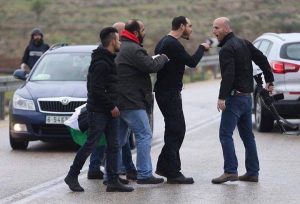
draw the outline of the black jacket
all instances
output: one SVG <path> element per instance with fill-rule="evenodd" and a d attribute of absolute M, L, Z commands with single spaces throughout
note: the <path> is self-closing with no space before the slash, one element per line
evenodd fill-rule
<path fill-rule="evenodd" d="M 246 40 L 237 37 L 232 33 L 230 33 L 220 42 L 219 47 L 222 47 L 219 54 L 219 58 L 221 70 L 222 79 L 219 94 L 219 99 L 226 99 L 230 95 L 231 91 L 236 90 L 244 93 L 248 93 L 253 92 L 253 70 L 252 61 L 260 67 L 263 72 L 266 82 L 273 82 L 274 78 L 268 61 L 261 51 L 254 47 L 252 43 Z"/>
<path fill-rule="evenodd" d="M 24 63 L 30 67 L 31 70 L 35 64 L 40 57 L 49 49 L 49 45 L 44 43 L 42 43 L 39 45 L 33 44 L 35 43 L 31 41 L 29 45 L 26 48 L 24 52 L 23 58 L 22 59 L 22 63 Z"/>
<path fill-rule="evenodd" d="M 119 110 L 142 109 L 150 110 L 149 109 L 152 105 L 152 84 L 150 74 L 156 72 L 163 67 L 163 65 L 169 60 L 164 56 L 160 56 L 154 59 L 148 55 L 145 49 L 140 45 L 135 42 L 125 38 L 122 38 L 120 51 L 117 55 L 116 60 L 118 77 L 119 81 L 118 87 L 119 93 Z"/>
<path fill-rule="evenodd" d="M 154 90 L 156 91 L 163 90 L 177 90 L 181 91 L 183 85 L 182 81 L 185 69 L 185 65 L 186 65 L 192 68 L 196 67 L 203 55 L 205 50 L 204 46 L 200 45 L 196 51 L 192 56 L 188 54 L 182 44 L 175 38 L 173 36 L 167 35 L 160 40 L 156 46 L 155 50 L 155 54 L 165 54 L 169 57 L 170 61 L 165 64 L 163 68 L 157 74 L 157 79 Z"/>
<path fill-rule="evenodd" d="M 92 58 L 88 73 L 87 80 L 87 92 L 88 90 L 87 99 L 87 109 L 88 111 L 105 113 L 109 113 L 117 104 L 117 77 L 116 66 L 114 62 L 115 54 L 110 53 L 108 50 L 101 46 L 94 50 L 92 54 Z"/>

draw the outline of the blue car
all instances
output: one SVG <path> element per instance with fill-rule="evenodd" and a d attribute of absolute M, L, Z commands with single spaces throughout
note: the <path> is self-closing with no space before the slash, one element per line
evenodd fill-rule
<path fill-rule="evenodd" d="M 72 140 L 68 130 L 63 122 L 71 116 L 75 108 L 85 103 L 87 95 L 86 84 L 88 69 L 90 63 L 92 50 L 96 49 L 97 45 L 85 45 L 83 46 L 74 46 L 52 47 L 40 58 L 28 76 L 23 70 L 19 70 L 14 73 L 15 77 L 25 81 L 23 85 L 18 89 L 15 92 L 9 106 L 9 132 L 10 144 L 13 149 L 27 149 L 29 141 L 39 140 L 44 141 L 64 142 L 66 140 Z"/>

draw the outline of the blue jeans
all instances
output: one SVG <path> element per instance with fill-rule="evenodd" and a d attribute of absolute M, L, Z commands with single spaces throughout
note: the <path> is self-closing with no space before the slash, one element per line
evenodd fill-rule
<path fill-rule="evenodd" d="M 130 133 L 131 135 L 131 130 L 129 130 L 127 134 L 127 141 L 125 145 L 123 146 L 122 147 L 119 153 L 119 172 L 123 172 L 136 171 L 135 165 L 134 164 L 132 160 L 132 156 L 130 144 L 129 139 Z M 122 137 L 118 140 L 120 141 L 121 139 L 123 142 L 124 135 L 118 134 Z"/>
<path fill-rule="evenodd" d="M 114 180 L 118 178 L 117 169 L 118 171 L 118 154 L 119 148 L 118 144 L 117 133 L 119 122 L 119 118 L 112 118 L 111 115 L 107 114 L 92 112 L 88 112 L 88 137 L 86 142 L 79 150 L 76 155 L 72 165 L 71 164 L 70 170 L 68 174 L 73 177 L 77 177 L 79 174 L 86 160 L 95 148 L 101 135 L 104 133 L 106 137 L 107 145 L 107 163 L 106 167 L 108 179 L 109 181 Z"/>
<path fill-rule="evenodd" d="M 151 149 L 152 132 L 151 129 L 148 116 L 145 110 L 140 109 L 136 110 L 121 110 L 121 118 L 119 128 L 119 144 L 122 148 L 128 141 L 128 127 L 132 130 L 134 134 L 136 139 L 137 157 L 136 165 L 137 169 L 137 179 L 144 179 L 148 178 L 152 176 L 152 166 L 150 153 Z"/>
<path fill-rule="evenodd" d="M 226 109 L 222 113 L 220 126 L 219 133 L 220 141 L 222 146 L 224 161 L 224 173 L 237 173 L 238 163 L 235 151 L 234 143 L 232 138 L 234 129 L 237 125 L 239 133 L 244 145 L 245 149 L 245 162 L 247 174 L 251 176 L 257 176 L 259 171 L 259 163 L 255 139 L 252 130 L 252 122 L 251 109 L 252 103 L 251 96 L 229 96 L 226 100 Z"/>
<path fill-rule="evenodd" d="M 106 150 L 106 146 L 104 145 L 102 146 L 96 147 L 91 154 L 90 158 L 89 171 L 94 171 L 98 172 L 100 170 L 100 166 L 101 164 L 104 160 L 104 155 Z"/>
<path fill-rule="evenodd" d="M 118 173 L 122 172 L 122 171 L 126 172 L 131 171 L 136 171 L 135 165 L 134 164 L 132 160 L 131 148 L 130 146 L 129 139 L 128 137 L 128 141 L 121 149 L 118 158 Z M 94 149 L 90 157 L 89 171 L 99 171 L 101 163 L 105 164 L 104 159 L 105 161 L 104 155 L 106 150 L 106 146 L 99 146 Z"/>

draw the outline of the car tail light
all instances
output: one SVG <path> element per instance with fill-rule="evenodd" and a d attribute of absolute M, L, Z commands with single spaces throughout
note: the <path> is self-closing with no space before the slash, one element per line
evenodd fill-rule
<path fill-rule="evenodd" d="M 284 62 L 276 61 L 272 61 L 271 64 L 273 72 L 274 73 L 280 74 L 284 74 L 288 72 L 298 72 L 300 67 L 300 65 Z"/>

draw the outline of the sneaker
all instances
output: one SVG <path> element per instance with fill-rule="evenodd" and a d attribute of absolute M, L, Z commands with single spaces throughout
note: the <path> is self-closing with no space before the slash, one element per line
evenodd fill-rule
<path fill-rule="evenodd" d="M 84 190 L 80 185 L 78 181 L 78 177 L 72 177 L 68 175 L 67 175 L 64 180 L 67 185 L 69 186 L 70 190 L 74 191 L 75 192 L 83 192 Z"/>
<path fill-rule="evenodd" d="M 238 177 L 239 180 L 241 181 L 254 182 L 258 182 L 259 178 L 258 180 L 258 176 L 251 176 L 246 174 L 248 173 L 246 173 L 243 175 Z"/>
<path fill-rule="evenodd" d="M 167 183 L 170 184 L 193 184 L 194 182 L 193 178 L 191 177 L 186 177 L 183 175 L 180 176 L 175 178 L 167 178 Z"/>
<path fill-rule="evenodd" d="M 137 184 L 156 184 L 163 183 L 164 181 L 164 179 L 162 178 L 157 178 L 153 176 L 150 177 L 145 179 L 137 179 Z"/>
<path fill-rule="evenodd" d="M 214 184 L 219 184 L 229 181 L 236 181 L 238 180 L 238 176 L 237 174 L 233 174 L 225 173 L 223 174 L 219 177 L 212 179 L 211 183 L 212 182 Z"/>
<path fill-rule="evenodd" d="M 126 179 L 129 180 L 137 180 L 137 171 L 133 170 L 126 172 Z"/>
<path fill-rule="evenodd" d="M 119 182 L 122 184 L 129 184 L 129 181 L 120 177 L 118 177 Z M 102 182 L 104 183 L 102 184 L 107 185 L 108 183 L 108 181 L 106 180 Z"/>
<path fill-rule="evenodd" d="M 108 182 L 106 190 L 106 192 L 131 192 L 135 189 L 129 186 L 127 186 L 121 183 L 119 179 L 116 179 L 116 180 Z"/>
<path fill-rule="evenodd" d="M 98 170 L 96 171 L 88 171 L 87 178 L 90 179 L 99 179 L 99 180 L 103 179 L 104 174 L 103 173 L 102 171 Z"/>

